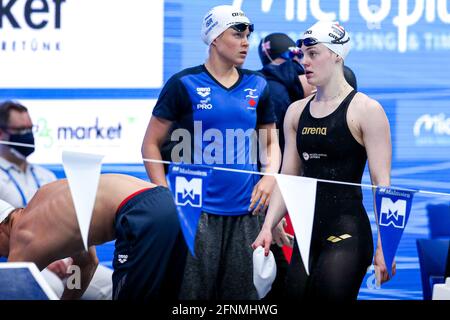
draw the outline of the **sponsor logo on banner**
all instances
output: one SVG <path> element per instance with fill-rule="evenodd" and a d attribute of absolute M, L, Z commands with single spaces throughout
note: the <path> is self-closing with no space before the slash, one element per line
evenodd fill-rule
<path fill-rule="evenodd" d="M 427 45 L 422 45 L 427 49 L 432 46 L 432 33 L 426 33 L 422 40 L 419 34 L 414 31 L 426 24 L 442 25 L 450 23 L 450 16 L 448 12 L 448 0 L 393 1 L 389 0 L 377 1 L 360 0 L 356 1 L 307 1 L 297 1 L 287 0 L 283 1 L 263 0 L 259 1 L 239 0 L 234 0 L 232 4 L 250 12 L 250 7 L 253 15 L 258 15 L 258 12 L 284 15 L 283 20 L 301 22 L 323 20 L 334 21 L 341 20 L 345 26 L 350 21 L 356 21 L 360 19 L 364 22 L 369 31 L 374 30 L 373 35 L 380 34 L 379 30 L 389 27 L 393 30 L 384 40 L 390 51 L 406 52 L 420 50 L 422 41 Z M 367 46 L 359 45 L 361 38 L 371 38 L 369 32 L 365 31 L 351 36 L 356 43 L 355 50 L 360 50 Z M 448 43 L 444 40 L 438 41 L 443 49 L 448 48 Z M 379 49 L 378 38 L 373 37 L 374 47 Z M 339 25 L 335 25 L 335 29 L 343 33 Z M 440 39 L 437 34 L 435 39 Z M 330 5 L 331 2 L 336 5 Z"/>
<path fill-rule="evenodd" d="M 185 240 L 192 255 L 195 256 L 195 237 L 198 223 L 202 210 L 204 195 L 208 185 L 211 169 L 206 168 L 199 166 L 182 164 L 176 165 L 172 164 L 169 166 L 168 181 L 168 185 L 171 190 L 177 207 L 177 211 L 181 229 Z"/>
<path fill-rule="evenodd" d="M 378 216 L 379 233 L 381 240 L 383 253 L 387 269 L 390 275 L 395 255 L 404 230 L 407 224 L 411 210 L 414 191 L 398 190 L 391 188 L 383 188 L 377 187 L 375 194 L 375 199 Z"/>
<path fill-rule="evenodd" d="M 62 17 L 62 5 L 66 0 L 43 0 L 35 1 L 31 0 L 23 1 L 19 0 L 0 1 L 0 30 L 5 28 L 6 21 L 8 21 L 10 26 L 15 29 L 19 29 L 27 27 L 33 29 L 42 29 L 46 27 L 53 27 L 60 30 Z M 40 7 L 33 6 L 33 3 L 39 3 Z"/>
<path fill-rule="evenodd" d="M 164 25 L 164 1 L 133 0 L 133 5 L 128 5 L 122 0 L 1 0 L 0 5 L 0 68 L 4 74 L 8 74 L 8 79 L 0 77 L 0 87 L 17 88 L 160 88 L 163 83 Z M 116 63 L 125 59 L 128 63 Z M 108 13 L 103 12 L 108 7 Z"/>
<path fill-rule="evenodd" d="M 37 138 L 42 140 L 44 142 L 44 146 L 49 148 L 53 147 L 55 142 L 74 140 L 89 140 L 93 141 L 98 140 L 120 140 L 122 137 L 122 133 L 123 125 L 120 121 L 113 125 L 105 125 L 104 122 L 100 123 L 97 116 L 91 125 L 80 124 L 78 125 L 64 125 L 51 128 L 47 118 L 38 118 L 34 129 Z"/>
<path fill-rule="evenodd" d="M 21 100 L 20 102 L 27 106 L 34 124 L 34 130 L 36 150 L 30 157 L 30 161 L 43 164 L 61 163 L 61 150 L 69 149 L 89 153 L 97 153 L 105 155 L 105 163 L 142 163 L 142 156 L 140 152 L 140 148 L 151 113 L 151 106 L 157 100 L 100 100 L 96 101 L 80 100 Z"/>
<path fill-rule="evenodd" d="M 426 113 L 418 117 L 414 124 L 413 130 L 414 136 L 416 139 L 416 143 L 420 145 L 430 145 L 435 144 L 450 145 L 450 116 L 447 116 L 445 113 L 433 114 Z"/>
<path fill-rule="evenodd" d="M 404 229 L 406 221 L 406 200 L 398 200 L 394 202 L 389 198 L 383 197 L 381 202 L 380 215 L 380 225 L 383 226 L 387 226 L 387 227 L 391 225 L 396 228 L 400 228 Z"/>
<path fill-rule="evenodd" d="M 2 34 L 14 30 L 17 32 L 26 30 L 33 31 L 43 31 L 33 33 L 33 37 L 28 38 L 24 37 L 10 37 L 1 39 L 0 51 L 5 52 L 17 52 L 30 51 L 34 52 L 41 51 L 60 51 L 61 47 L 61 39 L 54 39 L 50 40 L 45 36 L 46 30 L 51 30 L 56 31 L 62 29 L 65 10 L 65 5 L 66 0 L 33 0 L 10 0 L 10 1 L 0 1 L 0 30 Z"/>
<path fill-rule="evenodd" d="M 100 125 L 98 116 L 97 118 L 96 116 L 94 125 L 84 126 L 85 125 L 74 126 L 59 126 L 57 129 L 57 140 L 68 140 L 72 139 L 81 140 L 89 139 L 96 140 L 98 139 L 103 140 L 113 140 L 121 138 L 122 127 L 122 123 L 118 121 L 117 125 L 108 126 Z"/>
<path fill-rule="evenodd" d="M 395 126 L 396 132 L 396 140 L 394 144 L 395 150 L 394 156 L 400 160 L 425 160 L 429 161 L 436 160 L 448 160 L 449 156 L 450 138 L 450 114 L 448 111 L 448 101 L 442 100 L 401 100 L 397 102 L 396 110 L 397 114 L 397 122 Z"/>
<path fill-rule="evenodd" d="M 189 204 L 193 207 L 202 207 L 202 179 L 196 178 L 192 178 L 189 182 L 186 177 L 180 176 L 182 177 L 176 177 L 175 192 L 176 194 L 175 201 L 177 205 L 184 206 Z"/>

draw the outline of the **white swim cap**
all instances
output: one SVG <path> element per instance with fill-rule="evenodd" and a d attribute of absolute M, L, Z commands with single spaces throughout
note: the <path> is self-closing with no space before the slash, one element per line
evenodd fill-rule
<path fill-rule="evenodd" d="M 313 45 L 317 43 L 321 43 L 327 47 L 332 51 L 340 56 L 345 60 L 345 59 L 349 52 L 351 47 L 349 34 L 345 30 L 343 26 L 339 25 L 339 22 L 333 21 L 318 21 L 312 26 L 304 32 L 302 37 L 297 45 L 300 46 L 300 41 L 302 41 L 305 46 L 309 46 Z"/>
<path fill-rule="evenodd" d="M 0 223 L 2 223 L 9 215 L 15 208 L 7 202 L 0 199 Z"/>
<path fill-rule="evenodd" d="M 228 5 L 221 5 L 213 8 L 205 15 L 202 21 L 201 36 L 205 44 L 209 45 L 221 34 L 227 29 L 233 25 L 242 24 L 251 25 L 251 32 L 253 27 L 243 11 L 236 7 Z"/>

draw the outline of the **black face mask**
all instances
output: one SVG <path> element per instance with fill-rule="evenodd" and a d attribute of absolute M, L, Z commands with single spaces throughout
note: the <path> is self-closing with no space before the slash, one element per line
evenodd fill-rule
<path fill-rule="evenodd" d="M 27 132 L 29 133 L 21 134 L 10 134 L 10 138 L 9 141 L 14 143 L 18 143 L 29 144 L 34 145 L 34 136 L 32 132 Z M 25 157 L 27 157 L 32 153 L 33 153 L 35 149 L 34 147 L 16 146 L 11 146 L 12 150 L 13 149 Z"/>

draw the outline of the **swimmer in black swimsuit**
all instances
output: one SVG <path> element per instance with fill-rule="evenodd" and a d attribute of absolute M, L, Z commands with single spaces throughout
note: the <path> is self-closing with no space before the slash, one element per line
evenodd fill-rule
<path fill-rule="evenodd" d="M 336 23 L 319 21 L 304 33 L 304 38 L 297 42 L 304 55 L 302 62 L 309 83 L 317 87 L 317 95 L 293 103 L 288 109 L 284 124 L 286 145 L 283 161 L 282 173 L 321 179 L 360 183 L 367 159 L 373 185 L 390 186 L 391 144 L 389 124 L 381 105 L 376 101 L 361 93 L 357 93 L 344 79 L 343 62 L 349 50 L 350 38 L 343 28 Z M 361 283 L 373 256 L 373 241 L 369 220 L 363 206 L 361 188 L 357 187 L 319 182 L 317 187 L 316 206 L 311 243 L 309 264 L 310 276 L 306 274 L 297 245 L 294 251 L 287 279 L 287 297 L 297 299 L 356 300 Z M 268 213 L 262 230 L 252 247 L 263 246 L 268 251 L 272 238 L 272 231 L 287 210 L 277 187 L 271 199 Z M 375 267 L 380 273 L 380 279 L 382 283 L 389 280 L 388 274 L 381 248 L 379 237 L 374 262 Z"/>

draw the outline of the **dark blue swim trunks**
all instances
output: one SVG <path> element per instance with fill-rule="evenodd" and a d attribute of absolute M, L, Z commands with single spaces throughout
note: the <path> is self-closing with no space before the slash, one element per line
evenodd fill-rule
<path fill-rule="evenodd" d="M 115 223 L 116 241 L 113 262 L 114 271 L 113 276 L 113 300 L 138 300 L 163 299 L 176 297 L 184 264 L 186 249 L 180 228 L 175 204 L 170 190 L 164 187 L 159 186 L 153 188 L 140 190 L 127 197 L 118 208 Z"/>

